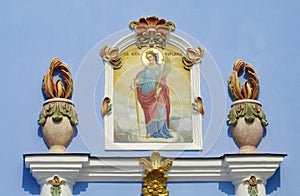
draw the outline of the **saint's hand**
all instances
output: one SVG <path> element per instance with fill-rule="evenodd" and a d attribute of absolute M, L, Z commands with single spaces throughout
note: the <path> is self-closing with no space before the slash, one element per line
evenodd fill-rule
<path fill-rule="evenodd" d="M 156 89 L 155 96 L 155 97 L 157 100 L 159 96 L 162 89 L 163 88 L 159 87 Z"/>

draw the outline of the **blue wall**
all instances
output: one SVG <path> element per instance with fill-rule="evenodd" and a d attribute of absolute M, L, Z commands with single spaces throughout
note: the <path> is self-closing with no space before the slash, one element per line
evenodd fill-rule
<path fill-rule="evenodd" d="M 116 1 L 91 1 L 67 0 L 63 1 L 51 0 L 40 1 L 36 0 L 12 1 L 2 2 L 0 8 L 1 28 L 0 32 L 1 42 L 0 52 L 1 58 L 1 149 L 1 160 L 2 176 L 0 180 L 0 195 L 25 195 L 38 194 L 38 188 L 30 177 L 23 164 L 23 154 L 46 152 L 47 148 L 38 131 L 37 119 L 44 100 L 41 91 L 41 82 L 52 58 L 59 57 L 69 65 L 75 76 L 80 64 L 91 48 L 100 41 L 111 34 L 126 28 L 130 21 L 153 15 L 175 22 L 178 29 L 188 33 L 203 44 L 215 61 L 221 74 L 225 85 L 230 74 L 235 60 L 241 58 L 253 65 L 257 70 L 261 85 L 261 92 L 258 100 L 262 102 L 269 123 L 266 135 L 258 148 L 259 152 L 278 153 L 287 153 L 288 155 L 274 178 L 269 181 L 268 191 L 269 195 L 296 195 L 300 172 L 297 166 L 300 160 L 298 154 L 299 133 L 298 129 L 300 125 L 298 120 L 300 105 L 297 101 L 299 95 L 300 85 L 298 78 L 300 73 L 299 65 L 300 41 L 299 34 L 300 20 L 300 3 L 296 0 L 285 1 L 281 0 L 275 1 L 220 1 L 178 0 L 168 1 L 154 0 L 145 2 L 138 0 Z M 141 183 L 124 184 L 98 183 L 80 183 L 75 188 L 75 193 L 82 195 L 99 195 L 104 192 L 108 195 L 139 195 Z M 232 185 L 224 183 L 170 183 L 168 188 L 173 196 L 186 194 L 191 195 L 196 195 L 200 192 L 204 195 L 232 195 Z M 213 147 L 204 156 L 220 156 L 226 153 L 234 153 L 238 151 L 228 132 L 224 114 L 223 127 Z M 71 152 L 90 152 L 80 135 L 80 125 L 77 134 L 67 150 Z M 204 127 L 208 127 L 212 115 L 208 105 L 208 112 L 204 119 Z M 209 88 L 202 87 L 202 93 L 209 99 Z M 227 113 L 230 108 L 231 100 L 226 93 Z M 203 156 L 201 153 L 188 153 L 184 156 Z M 103 155 L 110 156 L 106 151 Z"/>

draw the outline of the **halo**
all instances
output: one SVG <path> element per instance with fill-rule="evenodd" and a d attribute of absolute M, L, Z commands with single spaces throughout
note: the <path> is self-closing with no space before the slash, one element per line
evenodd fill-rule
<path fill-rule="evenodd" d="M 162 64 L 163 62 L 164 57 L 162 52 L 160 50 L 153 48 L 149 48 L 151 49 L 148 49 L 143 52 L 141 58 L 143 59 L 141 59 L 143 64 L 146 65 L 150 64 L 149 63 L 149 62 L 146 57 L 146 53 L 149 51 L 153 51 L 154 53 L 158 54 L 158 64 Z"/>

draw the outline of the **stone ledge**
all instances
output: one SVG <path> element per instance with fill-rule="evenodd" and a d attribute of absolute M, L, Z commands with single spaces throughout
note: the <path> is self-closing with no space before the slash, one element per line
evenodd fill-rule
<path fill-rule="evenodd" d="M 59 175 L 74 180 L 74 182 L 142 182 L 144 170 L 137 157 L 93 157 L 88 154 L 72 153 L 66 154 L 24 154 L 26 168 L 29 168 L 33 176 L 39 181 L 40 179 L 50 177 L 54 175 Z M 173 159 L 173 164 L 168 172 L 169 182 L 213 182 L 232 181 L 232 182 L 246 178 L 250 175 L 257 175 L 265 181 L 272 176 L 280 165 L 286 155 L 284 154 L 226 154 L 220 157 L 190 158 L 179 158 Z"/>

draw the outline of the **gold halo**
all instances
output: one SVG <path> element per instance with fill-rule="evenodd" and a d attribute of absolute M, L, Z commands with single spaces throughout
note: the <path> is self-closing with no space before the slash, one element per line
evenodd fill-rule
<path fill-rule="evenodd" d="M 142 62 L 144 65 L 148 65 L 149 63 L 148 59 L 146 58 L 146 54 L 148 51 L 152 51 L 157 54 L 158 54 L 158 64 L 162 64 L 163 62 L 164 57 L 162 52 L 160 50 L 153 48 L 152 48 L 145 50 L 142 54 L 141 59 L 142 57 Z"/>

